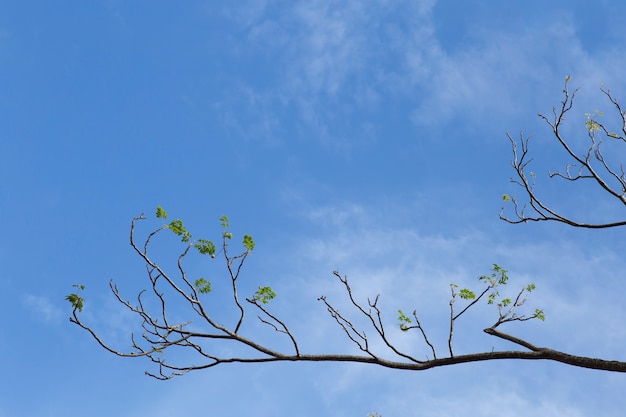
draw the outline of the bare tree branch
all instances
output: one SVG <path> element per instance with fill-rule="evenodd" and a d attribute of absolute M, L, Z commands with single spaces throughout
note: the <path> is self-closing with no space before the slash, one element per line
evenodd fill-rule
<path fill-rule="evenodd" d="M 221 219 L 223 229 L 221 250 L 230 282 L 230 310 L 236 319 L 231 325 L 220 323 L 202 302 L 204 294 L 211 292 L 210 283 L 202 278 L 192 283 L 184 266 L 185 260 L 193 248 L 214 258 L 216 250 L 212 242 L 200 239 L 194 242 L 180 220 L 175 220 L 149 233 L 141 247 L 135 241 L 136 223 L 146 217 L 142 214 L 132 219 L 130 230 L 130 245 L 145 264 L 150 289 L 138 292 L 136 305 L 124 299 L 113 282 L 109 283 L 113 295 L 126 310 L 140 318 L 143 333 L 139 339 L 131 332 L 129 351 L 118 350 L 105 342 L 94 329 L 81 321 L 79 314 L 85 305 L 80 293 L 85 287 L 77 285 L 78 291 L 65 297 L 74 306 L 70 321 L 88 332 L 107 351 L 123 357 L 145 357 L 155 364 L 159 371 L 145 373 L 157 379 L 168 379 L 191 371 L 206 369 L 225 363 L 258 363 L 282 361 L 349 362 L 372 364 L 394 369 L 423 370 L 441 366 L 498 359 L 549 360 L 573 366 L 616 372 L 626 372 L 626 362 L 572 355 L 536 345 L 499 330 L 505 323 L 522 322 L 537 318 L 543 320 L 543 310 L 536 309 L 531 316 L 520 312 L 535 285 L 524 286 L 514 298 L 500 298 L 498 288 L 507 283 L 506 270 L 494 264 L 493 275 L 478 278 L 486 286 L 477 296 L 470 290 L 451 285 L 449 324 L 447 345 L 449 357 L 438 357 L 436 348 L 413 309 L 415 324 L 399 310 L 400 331 L 418 329 L 424 342 L 432 353 L 432 359 L 418 360 L 415 355 L 398 348 L 385 328 L 379 295 L 362 303 L 356 299 L 346 276 L 333 272 L 347 295 L 348 311 L 340 311 L 323 296 L 318 297 L 345 336 L 362 352 L 358 354 L 327 353 L 309 354 L 303 352 L 296 334 L 291 331 L 284 320 L 270 310 L 267 304 L 276 294 L 268 287 L 262 287 L 252 296 L 244 299 L 260 311 L 257 319 L 282 337 L 288 337 L 291 347 L 288 354 L 251 338 L 245 308 L 240 301 L 238 282 L 244 264 L 255 245 L 250 236 L 243 236 L 244 251 L 236 255 L 230 255 L 229 245 L 232 235 L 228 230 L 228 220 L 224 215 Z M 568 183 L 590 182 L 622 206 L 626 205 L 626 176 L 623 166 L 608 161 L 603 152 L 603 140 L 613 144 L 626 143 L 626 113 L 608 90 L 601 89 L 619 115 L 621 122 L 618 135 L 599 121 L 600 113 L 587 114 L 587 143 L 585 151 L 580 151 L 563 137 L 562 128 L 577 92 L 568 90 L 569 76 L 563 90 L 564 97 L 560 106 L 553 109 L 551 118 L 539 115 L 551 128 L 559 146 L 570 160 L 562 171 L 548 172 L 549 178 L 561 179 Z M 506 195 L 504 199 L 513 202 L 514 218 L 505 217 L 502 207 L 500 218 L 512 224 L 546 221 L 556 221 L 574 227 L 597 229 L 624 226 L 626 221 L 602 222 L 585 222 L 574 219 L 548 204 L 535 190 L 535 174 L 527 170 L 532 161 L 529 151 L 530 138 L 520 135 L 518 140 L 507 134 L 513 153 L 512 166 L 516 175 L 511 181 L 522 189 L 529 201 L 521 205 L 515 197 Z M 514 344 L 525 350 L 483 352 L 460 355 L 454 355 L 453 342 L 456 321 L 485 298 L 497 307 L 498 316 L 494 324 L 483 332 Z M 175 275 L 171 275 L 149 256 L 150 243 L 166 228 L 182 238 L 185 245 L 177 259 Z M 198 364 L 176 364 L 177 357 L 166 359 L 164 352 L 176 352 L 178 349 L 193 350 L 202 361 Z M 169 317 L 181 317 L 180 310 L 171 316 L 168 309 L 179 305 L 192 309 L 194 320 L 174 321 Z M 214 348 L 221 343 L 238 347 L 233 354 L 215 354 L 226 350 Z M 150 296 L 159 307 L 152 311 L 144 300 Z M 460 298 L 468 303 L 455 314 L 455 305 Z M 363 329 L 352 317 L 353 313 L 366 321 Z M 160 207 L 156 210 L 158 219 L 168 217 Z M 371 340 L 366 332 L 373 331 Z"/>
<path fill-rule="evenodd" d="M 567 77 L 563 91 L 564 97 L 559 108 L 554 107 L 552 119 L 540 113 L 538 116 L 548 124 L 561 149 L 565 151 L 565 155 L 574 161 L 566 165 L 564 172 L 548 172 L 549 178 L 559 178 L 570 182 L 589 181 L 616 200 L 620 206 L 626 206 L 626 179 L 622 164 L 617 169 L 608 163 L 601 149 L 602 140 L 613 142 L 626 142 L 626 114 L 608 90 L 601 89 L 618 112 L 621 122 L 620 129 L 624 136 L 618 134 L 609 130 L 597 120 L 601 113 L 588 114 L 586 123 L 588 142 L 587 150 L 583 152 L 576 151 L 570 141 L 566 140 L 562 132 L 562 127 L 568 113 L 573 107 L 574 99 L 578 90 L 570 92 L 568 88 L 569 77 Z M 604 222 L 585 222 L 574 219 L 549 206 L 535 190 L 535 173 L 525 171 L 532 160 L 529 156 L 529 138 L 524 138 L 521 134 L 519 140 L 515 140 L 507 133 L 513 152 L 512 166 L 517 176 L 510 181 L 521 187 L 529 201 L 521 206 L 518 200 L 505 194 L 505 200 L 511 199 L 516 217 L 510 218 L 504 215 L 504 206 L 500 212 L 500 218 L 512 224 L 545 221 L 556 221 L 575 227 L 597 229 L 617 227 L 626 225 L 626 221 Z M 528 204 L 530 214 L 525 213 Z M 571 172 L 572 167 L 576 169 L 576 174 Z"/>
<path fill-rule="evenodd" d="M 524 287 L 512 301 L 506 297 L 496 303 L 497 287 L 507 283 L 506 270 L 494 265 L 494 274 L 478 278 L 486 287 L 477 297 L 467 289 L 457 291 L 451 286 L 450 317 L 450 329 L 448 341 L 449 357 L 437 357 L 436 349 L 421 324 L 414 309 L 413 314 L 416 325 L 407 325 L 412 321 L 403 314 L 400 329 L 406 331 L 417 328 L 433 355 L 433 359 L 419 360 L 412 354 L 397 347 L 385 328 L 379 295 L 363 304 L 355 298 L 347 278 L 337 272 L 333 272 L 345 291 L 349 304 L 359 317 L 366 317 L 366 328 L 359 328 L 348 312 L 341 312 L 322 295 L 320 299 L 345 336 L 363 353 L 359 354 L 323 353 L 319 354 L 304 353 L 294 333 L 289 329 L 285 321 L 270 311 L 267 305 L 275 294 L 266 287 L 259 287 L 259 291 L 245 300 L 260 311 L 259 320 L 275 332 L 288 338 L 293 351 L 286 353 L 248 337 L 249 327 L 245 318 L 245 308 L 239 301 L 237 282 L 243 265 L 253 246 L 248 243 L 244 252 L 234 256 L 230 255 L 227 242 L 233 237 L 226 231 L 222 237 L 222 246 L 232 293 L 232 309 L 236 317 L 234 325 L 224 325 L 217 321 L 202 302 L 203 294 L 210 291 L 207 281 L 191 282 L 184 267 L 184 261 L 192 248 L 205 249 L 210 246 L 198 248 L 198 244 L 190 241 L 190 234 L 182 227 L 182 222 L 161 227 L 148 234 L 141 250 L 135 242 L 136 221 L 145 219 L 143 215 L 132 219 L 130 231 L 131 246 L 145 263 L 151 291 L 142 290 L 137 296 L 136 305 L 126 300 L 120 294 L 117 286 L 110 281 L 110 288 L 118 302 L 130 312 L 140 318 L 143 333 L 140 339 L 130 334 L 130 351 L 118 350 L 104 341 L 93 328 L 82 322 L 80 318 L 84 299 L 77 293 L 67 297 L 74 307 L 70 321 L 84 329 L 107 351 L 122 357 L 146 357 L 157 367 L 157 372 L 147 371 L 147 375 L 159 379 L 168 379 L 192 371 L 206 369 L 226 363 L 259 363 L 283 361 L 345 362 L 366 363 L 395 369 L 424 370 L 441 366 L 498 359 L 549 360 L 586 368 L 626 372 L 626 362 L 605 360 L 567 354 L 546 348 L 540 348 L 529 342 L 501 332 L 498 327 L 506 323 L 543 317 L 539 309 L 532 315 L 518 314 L 518 310 L 526 303 L 526 295 L 534 286 Z M 515 344 L 527 350 L 501 351 L 454 355 L 452 343 L 455 321 L 485 298 L 498 307 L 498 319 L 484 332 Z M 176 275 L 170 275 L 149 256 L 149 245 L 158 233 L 167 228 L 182 236 L 186 247 L 177 259 Z M 180 300 L 195 312 L 196 322 L 191 320 L 173 322 L 167 312 L 173 305 L 180 306 Z M 199 363 L 177 364 L 176 348 L 194 351 L 200 359 Z M 214 352 L 234 351 L 215 348 L 221 343 L 237 347 L 232 354 L 221 355 Z M 150 311 L 143 299 L 151 295 L 157 302 L 156 311 Z M 458 296 L 468 304 L 456 315 L 453 308 Z M 375 338 L 383 344 L 373 344 L 365 332 L 370 326 Z M 172 357 L 166 357 L 164 352 L 172 352 Z M 179 297 L 174 304 L 172 296 Z M 182 316 L 178 310 L 174 316 Z M 221 305 L 220 310 L 228 307 Z"/>

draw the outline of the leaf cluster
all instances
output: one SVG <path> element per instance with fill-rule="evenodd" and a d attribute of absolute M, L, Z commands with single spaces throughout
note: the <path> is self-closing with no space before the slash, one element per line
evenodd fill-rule
<path fill-rule="evenodd" d="M 85 286 L 80 284 L 73 284 L 73 287 L 77 288 L 77 292 L 70 294 L 65 297 L 65 300 L 69 301 L 73 309 L 77 310 L 82 313 L 85 299 L 79 295 L 79 292 L 85 289 Z"/>
<path fill-rule="evenodd" d="M 207 294 L 211 292 L 211 283 L 203 278 L 201 277 L 195 281 L 195 287 L 200 293 Z"/>
<path fill-rule="evenodd" d="M 259 286 L 257 291 L 255 292 L 254 296 L 254 300 L 260 301 L 260 302 L 264 304 L 268 304 L 270 300 L 271 300 L 276 297 L 276 293 L 268 286 L 264 286 L 264 287 Z"/>

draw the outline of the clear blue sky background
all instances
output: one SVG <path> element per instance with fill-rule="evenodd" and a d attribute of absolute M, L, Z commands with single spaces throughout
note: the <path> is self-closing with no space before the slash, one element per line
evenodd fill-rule
<path fill-rule="evenodd" d="M 511 325 L 503 328 L 532 342 L 577 354 L 626 360 L 623 295 L 626 288 L 623 231 L 574 231 L 560 225 L 508 225 L 498 220 L 502 193 L 516 193 L 509 181 L 511 150 L 505 131 L 533 133 L 538 187 L 565 211 L 581 218 L 623 218 L 623 211 L 586 189 L 548 182 L 546 172 L 568 162 L 553 144 L 547 127 L 535 115 L 559 104 L 564 77 L 570 73 L 581 94 L 568 120 L 572 141 L 584 141 L 584 113 L 611 108 L 598 89 L 603 82 L 626 104 L 625 2 L 618 1 L 397 1 L 343 1 L 138 2 L 104 1 L 2 1 L 0 16 L 0 206 L 3 228 L 0 244 L 0 394 L 0 417 L 45 416 L 360 416 L 376 410 L 384 416 L 622 416 L 626 407 L 626 376 L 539 362 L 484 362 L 418 372 L 404 372 L 351 364 L 271 364 L 223 366 L 161 383 L 144 375 L 148 361 L 118 358 L 102 350 L 87 333 L 67 322 L 71 310 L 64 298 L 75 282 L 85 284 L 87 304 L 82 317 L 118 349 L 126 348 L 139 323 L 120 309 L 106 286 L 112 277 L 129 300 L 147 283 L 143 266 L 128 244 L 129 220 L 144 211 L 151 217 L 157 204 L 184 220 L 195 236 L 219 237 L 219 216 L 229 214 L 234 234 L 252 233 L 258 245 L 241 277 L 243 289 L 270 284 L 278 294 L 271 307 L 287 321 L 306 352 L 354 352 L 316 297 L 324 294 L 345 312 L 350 311 L 331 272 L 336 269 L 348 276 L 361 300 L 378 294 L 395 343 L 419 356 L 429 352 L 417 336 L 393 330 L 397 309 L 416 310 L 440 351 L 445 352 L 449 282 L 470 285 L 495 262 L 510 270 L 512 290 L 530 281 L 538 285 L 528 307 L 544 307 L 548 320 Z M 483 305 L 457 324 L 457 353 L 514 348 L 481 332 L 495 320 L 497 312 Z M 219 262 L 192 257 L 188 268 L 222 286 L 226 277 Z M 285 341 L 255 323 L 252 313 L 247 331 L 283 348 Z M 167 264 L 180 248 L 173 238 L 160 241 L 158 258 Z M 206 303 L 220 311 L 230 305 L 212 293 Z M 142 236 L 161 223 L 152 217 L 138 228 Z"/>

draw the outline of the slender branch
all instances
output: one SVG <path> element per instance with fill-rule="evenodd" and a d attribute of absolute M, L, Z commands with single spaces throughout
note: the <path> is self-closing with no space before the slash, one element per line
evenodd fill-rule
<path fill-rule="evenodd" d="M 416 327 L 419 329 L 425 342 L 430 347 L 433 354 L 433 359 L 437 359 L 436 351 L 433 344 L 430 342 L 421 324 L 419 319 L 416 314 L 416 310 L 413 310 L 413 315 L 416 321 L 417 325 Z"/>
<path fill-rule="evenodd" d="M 454 328 L 455 315 L 454 314 L 454 303 L 456 300 L 457 295 L 454 290 L 454 286 L 451 284 L 451 298 L 449 302 L 450 310 L 449 330 L 448 345 L 450 357 L 454 357 L 452 343 Z"/>
<path fill-rule="evenodd" d="M 271 313 L 259 303 L 257 299 L 250 299 L 248 298 L 245 300 L 254 305 L 258 308 L 269 317 L 281 326 L 278 328 L 275 324 L 263 319 L 259 316 L 258 318 L 264 323 L 269 325 L 274 328 L 278 332 L 287 334 L 290 339 L 292 343 L 297 356 L 301 355 L 300 354 L 299 348 L 295 338 L 289 330 L 284 322 Z"/>
<path fill-rule="evenodd" d="M 589 144 L 584 154 L 576 152 L 570 143 L 564 137 L 561 130 L 567 114 L 572 108 L 577 89 L 570 93 L 567 79 L 563 90 L 564 98 L 559 109 L 553 107 L 553 119 L 541 114 L 537 115 L 550 126 L 553 135 L 559 145 L 574 162 L 567 164 L 564 173 L 547 171 L 550 178 L 560 178 L 570 182 L 590 180 L 602 190 L 615 199 L 622 205 L 626 207 L 626 178 L 622 165 L 617 169 L 610 166 L 601 150 L 601 140 L 597 140 L 596 135 L 601 133 L 607 138 L 613 141 L 626 142 L 624 137 L 610 131 L 601 123 L 588 116 L 587 124 Z M 521 187 L 528 198 L 528 204 L 532 210 L 531 216 L 526 214 L 526 204 L 521 207 L 515 198 L 511 197 L 514 208 L 515 218 L 510 218 L 504 215 L 504 206 L 500 212 L 500 218 L 505 221 L 514 224 L 545 221 L 557 221 L 573 227 L 593 229 L 600 229 L 626 226 L 626 221 L 604 222 L 598 222 L 592 223 L 575 220 L 548 206 L 534 190 L 534 174 L 531 182 L 526 175 L 526 169 L 532 160 L 528 158 L 528 152 L 529 138 L 524 138 L 520 135 L 519 144 L 521 148 L 521 153 L 517 152 L 518 143 L 507 132 L 507 136 L 511 143 L 513 154 L 512 166 L 517 176 L 510 181 Z M 609 91 L 601 89 L 617 110 L 622 122 L 621 130 L 626 137 L 626 115 Z M 570 174 L 570 167 L 578 166 L 578 174 Z M 608 182 L 616 183 L 617 187 L 613 186 Z"/>
<path fill-rule="evenodd" d="M 243 263 L 245 259 L 245 256 L 241 259 L 238 267 L 236 272 L 233 272 L 233 267 L 232 269 L 233 262 L 239 258 L 239 256 L 231 257 L 229 256 L 227 248 L 228 247 L 227 240 L 228 238 L 226 232 L 223 235 L 223 252 L 231 279 L 232 284 L 232 288 L 233 298 L 236 305 L 240 312 L 240 315 L 236 327 L 235 325 L 234 333 L 238 333 L 239 330 L 243 322 L 245 314 L 245 310 L 239 301 L 237 288 L 236 281 L 239 275 L 239 272 Z"/>

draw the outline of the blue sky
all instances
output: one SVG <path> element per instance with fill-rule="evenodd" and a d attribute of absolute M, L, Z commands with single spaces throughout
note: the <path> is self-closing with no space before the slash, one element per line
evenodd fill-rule
<path fill-rule="evenodd" d="M 75 282 L 87 285 L 84 318 L 120 349 L 128 346 L 128 336 L 140 324 L 119 308 L 106 286 L 113 278 L 128 299 L 147 284 L 143 266 L 127 243 L 131 218 L 161 205 L 199 236 L 218 238 L 220 215 L 228 214 L 235 234 L 251 233 L 258 244 L 241 278 L 245 289 L 268 284 L 279 294 L 271 306 L 289 323 L 305 351 L 351 352 L 353 348 L 316 298 L 325 293 L 342 311 L 348 307 L 331 271 L 347 274 L 361 299 L 378 294 L 391 326 L 397 309 L 417 310 L 441 352 L 445 347 L 450 282 L 471 286 L 495 262 L 510 270 L 513 289 L 532 281 L 539 287 L 529 302 L 544 309 L 548 320 L 511 325 L 505 329 L 534 343 L 576 354 L 625 360 L 624 290 L 623 234 L 618 231 L 587 232 L 550 224 L 514 226 L 498 220 L 502 194 L 517 192 L 509 182 L 511 150 L 505 131 L 533 133 L 538 187 L 573 216 L 623 217 L 623 211 L 583 188 L 549 183 L 545 174 L 567 163 L 536 114 L 559 104 L 565 75 L 581 90 L 567 128 L 574 141 L 584 137 L 584 113 L 611 108 L 598 90 L 602 82 L 626 103 L 624 19 L 626 4 L 616 1 L 499 1 L 330 1 L 152 2 L 144 4 L 112 0 L 87 2 L 45 1 L 3 2 L 0 17 L 0 137 L 0 208 L 4 225 L 0 248 L 1 325 L 0 330 L 0 416 L 173 416 L 177 415 L 268 416 L 362 416 L 375 410 L 385 416 L 621 416 L 626 405 L 624 376 L 540 362 L 485 362 L 417 372 L 404 372 L 351 364 L 271 364 L 222 366 L 162 383 L 145 376 L 149 362 L 117 358 L 101 349 L 87 334 L 68 322 L 70 310 L 64 298 Z M 457 353 L 513 348 L 481 332 L 496 319 L 496 312 L 483 306 L 457 325 Z M 210 274 L 215 286 L 225 277 L 219 263 L 193 257 L 189 270 Z M 418 337 L 394 331 L 393 338 L 404 349 L 428 353 Z M 165 264 L 180 248 L 173 239 L 164 239 L 157 252 Z M 250 320 L 250 333 L 266 338 L 273 336 Z M 152 217 L 137 231 L 144 234 L 161 224 Z"/>

